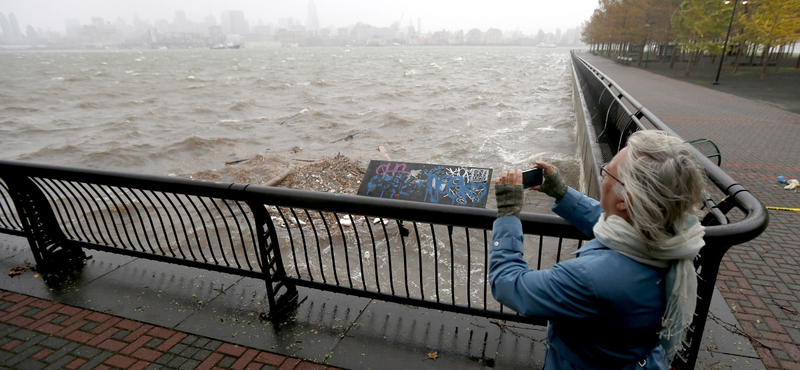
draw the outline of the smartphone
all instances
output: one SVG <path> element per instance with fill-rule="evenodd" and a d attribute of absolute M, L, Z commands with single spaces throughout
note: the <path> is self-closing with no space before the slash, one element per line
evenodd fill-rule
<path fill-rule="evenodd" d="M 543 183 L 543 168 L 537 168 L 535 169 L 527 170 L 522 172 L 522 176 L 523 188 L 528 188 L 540 185 Z"/>

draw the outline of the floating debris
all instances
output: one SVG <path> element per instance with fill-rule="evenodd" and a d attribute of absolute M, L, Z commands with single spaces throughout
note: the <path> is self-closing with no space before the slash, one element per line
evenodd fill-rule
<path fill-rule="evenodd" d="M 327 158 L 302 166 L 292 166 L 288 174 L 282 177 L 274 186 L 296 189 L 347 194 L 356 194 L 367 167 L 343 155 L 338 154 L 333 157 Z M 257 155 L 249 159 L 229 161 L 224 168 L 199 172 L 192 174 L 182 174 L 178 176 L 189 178 L 259 185 L 266 185 L 271 179 L 278 178 L 291 162 L 284 158 L 275 156 L 271 157 Z M 304 162 L 306 160 L 292 160 Z"/>

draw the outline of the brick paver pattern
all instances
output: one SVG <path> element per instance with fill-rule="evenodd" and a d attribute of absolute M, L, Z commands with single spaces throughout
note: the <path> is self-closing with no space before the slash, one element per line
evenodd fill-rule
<path fill-rule="evenodd" d="M 194 335 L 81 308 L 74 307 L 0 289 L 0 369 L 21 369 L 30 370 L 43 369 L 96 370 L 117 369 L 234 369 L 238 370 L 267 369 L 289 370 L 293 369 L 318 370 L 335 368 L 272 353 Z"/>

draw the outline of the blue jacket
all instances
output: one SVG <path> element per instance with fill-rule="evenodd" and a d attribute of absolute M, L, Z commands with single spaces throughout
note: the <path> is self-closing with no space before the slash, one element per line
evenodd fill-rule
<path fill-rule="evenodd" d="M 548 319 L 548 346 L 544 369 L 662 369 L 663 349 L 659 344 L 658 334 L 665 305 L 665 298 L 663 277 L 666 271 L 641 264 L 600 244 L 596 239 L 592 239 L 577 251 L 579 257 L 562 262 L 547 270 L 531 270 L 523 259 L 523 236 L 521 223 L 517 217 L 507 216 L 494 221 L 489 276 L 492 292 L 495 299 L 523 315 Z M 602 211 L 598 202 L 570 188 L 565 196 L 554 204 L 553 211 L 581 230 L 588 238 L 593 238 L 593 228 Z"/>

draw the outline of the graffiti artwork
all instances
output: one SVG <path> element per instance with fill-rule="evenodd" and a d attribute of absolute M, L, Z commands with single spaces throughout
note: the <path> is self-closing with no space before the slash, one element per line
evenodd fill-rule
<path fill-rule="evenodd" d="M 359 195 L 387 198 L 476 207 L 485 207 L 492 173 L 492 169 L 457 166 L 399 162 L 371 160 L 363 180 L 358 191 Z"/>

